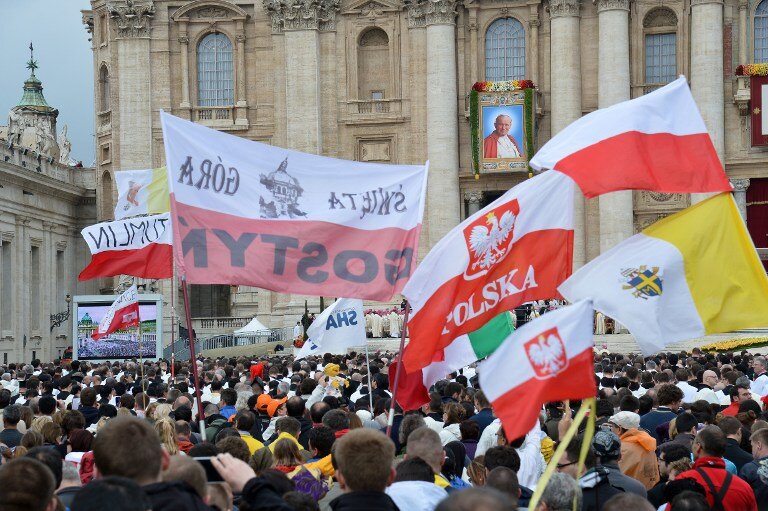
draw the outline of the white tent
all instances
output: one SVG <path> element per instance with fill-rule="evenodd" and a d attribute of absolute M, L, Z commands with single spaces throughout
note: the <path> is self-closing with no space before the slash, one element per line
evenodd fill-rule
<path fill-rule="evenodd" d="M 233 332 L 237 335 L 238 334 L 245 335 L 257 333 L 268 332 L 271 330 L 265 326 L 255 317 L 244 327 Z"/>

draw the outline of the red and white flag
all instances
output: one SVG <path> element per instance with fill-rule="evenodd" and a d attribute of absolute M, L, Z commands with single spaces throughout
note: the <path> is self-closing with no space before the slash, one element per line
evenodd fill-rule
<path fill-rule="evenodd" d="M 557 172 L 545 172 L 514 187 L 498 199 L 454 228 L 431 249 L 403 290 L 412 308 L 412 316 L 408 323 L 410 342 L 402 357 L 406 372 L 415 372 L 429 365 L 457 337 L 477 330 L 500 313 L 532 300 L 561 297 L 556 288 L 571 274 L 573 247 L 573 209 L 574 185 L 571 179 Z"/>
<path fill-rule="evenodd" d="M 542 407 L 547 402 L 569 399 L 576 400 L 595 396 L 597 392 L 593 362 L 593 310 L 591 302 L 586 300 L 545 314 L 514 331 L 495 352 L 478 367 L 480 385 L 491 403 L 495 414 L 501 421 L 508 439 L 515 439 L 524 436 L 535 425 Z"/>
<path fill-rule="evenodd" d="M 415 266 L 425 198 L 427 165 L 389 165 L 346 161 L 284 149 L 226 134 L 161 112 L 167 164 L 177 263 L 181 272 L 191 284 L 235 284 L 255 286 L 279 292 L 379 300 L 388 300 L 403 288 Z"/>
<path fill-rule="evenodd" d="M 140 325 L 138 293 L 136 285 L 134 284 L 117 298 L 109 308 L 105 315 L 99 323 L 98 329 L 93 332 L 91 336 L 95 341 L 108 335 L 113 332 Z"/>
<path fill-rule="evenodd" d="M 84 228 L 81 233 L 87 244 L 92 255 L 91 263 L 79 274 L 79 280 L 86 280 L 98 277 L 106 277 L 118 275 L 128 275 L 137 277 L 154 279 L 169 278 L 173 276 L 172 241 L 172 230 L 169 212 L 162 214 L 101 223 Z"/>
<path fill-rule="evenodd" d="M 673 82 L 649 94 L 596 111 L 578 119 L 550 139 L 531 159 L 530 165 L 537 170 L 555 169 L 572 177 L 588 198 L 615 191 L 636 189 L 663 192 L 714 192 L 731 191 L 731 187 L 685 78 L 681 76 Z"/>

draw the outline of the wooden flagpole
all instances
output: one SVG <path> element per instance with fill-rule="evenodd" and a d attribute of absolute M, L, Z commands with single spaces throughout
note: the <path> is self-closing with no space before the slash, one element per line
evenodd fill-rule
<path fill-rule="evenodd" d="M 367 367 L 368 387 L 369 401 L 371 416 L 373 416 L 373 404 L 372 389 L 372 385 L 370 367 L 369 348 L 367 338 L 366 341 L 366 363 Z"/>
<path fill-rule="evenodd" d="M 396 371 L 394 386 L 392 390 L 392 396 L 388 418 L 386 434 L 390 437 L 393 424 L 397 392 L 400 378 L 403 368 L 402 359 L 406 334 L 408 327 L 409 314 L 411 309 L 410 305 L 407 301 L 404 316 L 399 351 L 397 358 Z M 373 389 L 369 389 L 370 392 Z"/>
<path fill-rule="evenodd" d="M 199 432 L 203 441 L 206 441 L 204 415 L 201 398 L 200 381 L 200 377 L 197 370 L 195 347 L 195 337 L 192 324 L 191 312 L 186 274 L 182 274 L 181 278 L 184 307 L 189 338 L 191 371 L 193 375 L 193 381 L 195 388 L 195 396 L 197 404 L 199 425 Z"/>

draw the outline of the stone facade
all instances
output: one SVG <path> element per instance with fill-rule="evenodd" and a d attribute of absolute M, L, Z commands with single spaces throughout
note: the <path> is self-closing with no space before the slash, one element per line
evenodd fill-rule
<path fill-rule="evenodd" d="M 10 110 L 7 126 L 0 126 L 0 363 L 28 362 L 34 358 L 49 360 L 60 357 L 71 342 L 72 322 L 69 299 L 76 294 L 99 294 L 99 281 L 79 283 L 76 276 L 91 258 L 79 230 L 96 222 L 95 169 L 69 165 L 69 142 L 64 128 L 60 139 L 64 153 L 60 153 L 56 129 L 57 110 L 47 105 L 42 94 L 42 85 L 34 75 L 34 61 L 30 61 L 32 73 L 24 85 L 24 94 L 20 103 Z"/>
<path fill-rule="evenodd" d="M 155 167 L 165 163 L 158 111 L 163 110 L 242 137 L 339 158 L 400 163 L 430 162 L 430 181 L 420 255 L 463 218 L 527 177 L 526 173 L 473 177 L 471 167 L 467 93 L 475 81 L 485 80 L 486 30 L 498 18 L 515 17 L 525 29 L 526 76 L 537 85 L 536 142 L 539 147 L 558 131 L 583 114 L 650 91 L 659 86 L 645 78 L 645 40 L 650 34 L 675 33 L 676 73 L 686 75 L 729 176 L 736 180 L 742 205 L 749 180 L 768 178 L 768 150 L 750 147 L 748 109 L 743 102 L 745 82 L 732 76 L 735 64 L 745 63 L 752 51 L 751 20 L 755 5 L 737 0 L 695 0 L 690 7 L 682 0 L 464 0 L 241 0 L 94 0 L 83 18 L 92 34 L 95 76 L 98 218 L 110 218 L 114 195 L 112 174 L 115 170 Z M 623 192 L 577 203 L 575 261 L 577 267 L 652 222 L 682 208 L 701 197 L 643 192 Z M 225 34 L 232 44 L 233 104 L 217 107 L 199 106 L 197 58 L 199 41 L 211 32 Z M 257 315 L 270 326 L 292 325 L 306 297 L 285 296 L 243 287 L 227 290 L 233 316 Z M 163 290 L 169 298 L 173 287 L 165 282 Z"/>

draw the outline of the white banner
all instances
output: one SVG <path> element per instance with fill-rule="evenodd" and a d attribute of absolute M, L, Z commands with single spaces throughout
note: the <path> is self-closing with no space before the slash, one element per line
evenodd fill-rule
<path fill-rule="evenodd" d="M 172 229 L 170 219 L 170 212 L 157 215 L 101 223 L 86 227 L 81 232 L 92 254 L 107 251 L 120 251 L 140 249 L 154 243 L 172 245 Z"/>
<path fill-rule="evenodd" d="M 325 353 L 345 354 L 348 348 L 365 345 L 367 341 L 365 329 L 365 322 L 363 312 L 363 302 L 359 299 L 340 298 L 329 307 L 324 310 L 307 329 L 308 339 L 302 347 L 295 355 L 296 359 L 312 355 L 321 355 Z"/>

